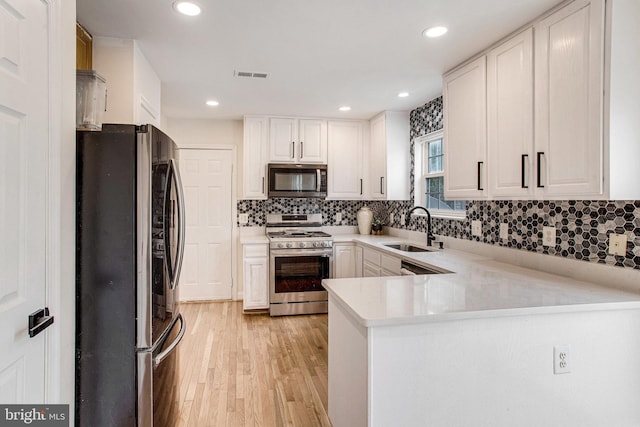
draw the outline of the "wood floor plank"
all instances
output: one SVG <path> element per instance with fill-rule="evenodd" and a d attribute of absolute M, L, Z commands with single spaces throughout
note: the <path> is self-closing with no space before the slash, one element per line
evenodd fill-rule
<path fill-rule="evenodd" d="M 266 314 L 243 314 L 241 302 L 228 302 L 182 304 L 181 309 L 188 327 L 188 332 L 178 347 L 179 357 L 179 425 L 190 427 L 222 426 L 243 427 L 258 427 L 289 426 L 298 427 L 331 426 L 327 414 L 327 315 L 288 316 L 272 318 Z"/>

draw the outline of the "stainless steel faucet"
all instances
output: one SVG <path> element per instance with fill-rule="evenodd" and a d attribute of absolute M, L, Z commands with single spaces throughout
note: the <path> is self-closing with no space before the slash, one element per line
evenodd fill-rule
<path fill-rule="evenodd" d="M 432 233 L 431 213 L 423 206 L 414 206 L 408 213 L 405 219 L 405 225 L 408 227 L 410 223 L 411 215 L 413 212 L 419 209 L 424 210 L 427 215 L 427 246 L 432 246 L 432 242 L 435 240 L 435 236 Z"/>

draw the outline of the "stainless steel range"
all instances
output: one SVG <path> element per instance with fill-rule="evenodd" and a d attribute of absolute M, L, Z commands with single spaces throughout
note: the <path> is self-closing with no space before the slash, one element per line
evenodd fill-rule
<path fill-rule="evenodd" d="M 327 291 L 321 286 L 322 279 L 333 277 L 333 240 L 331 235 L 321 231 L 322 214 L 267 214 L 266 232 L 270 242 L 270 312 L 271 316 L 319 313 L 328 313 Z"/>

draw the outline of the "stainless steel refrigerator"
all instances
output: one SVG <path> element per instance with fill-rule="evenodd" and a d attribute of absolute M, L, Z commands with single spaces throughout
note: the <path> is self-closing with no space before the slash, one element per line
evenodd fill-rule
<path fill-rule="evenodd" d="M 153 126 L 119 125 L 104 124 L 101 131 L 77 131 L 76 331 L 76 426 L 170 426 L 175 425 L 178 365 L 176 347 L 184 335 L 186 327 L 177 303 L 178 283 L 184 250 L 184 201 L 179 172 L 175 161 L 176 145 L 169 137 Z"/>

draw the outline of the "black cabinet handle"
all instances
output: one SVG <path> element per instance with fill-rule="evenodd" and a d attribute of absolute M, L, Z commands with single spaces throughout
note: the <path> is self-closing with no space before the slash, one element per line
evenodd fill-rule
<path fill-rule="evenodd" d="M 301 141 L 300 144 L 300 159 L 303 159 L 304 155 L 303 154 L 303 141 Z"/>
<path fill-rule="evenodd" d="M 525 189 L 529 187 L 526 184 L 526 175 L 525 170 L 526 172 L 526 166 L 528 158 L 528 154 L 522 154 L 521 161 L 521 187 Z"/>
<path fill-rule="evenodd" d="M 49 311 L 48 307 L 43 308 L 45 309 L 40 309 L 28 316 L 28 328 L 29 336 L 33 337 L 37 335 L 54 323 L 54 317 L 49 315 Z"/>
<path fill-rule="evenodd" d="M 544 152 L 537 152 L 537 187 L 540 188 L 544 188 L 544 185 L 542 185 L 541 180 L 541 157 L 544 156 Z"/>
<path fill-rule="evenodd" d="M 363 193 L 363 179 L 360 179 L 360 195 L 364 194 Z"/>
<path fill-rule="evenodd" d="M 262 177 L 262 191 L 264 194 L 265 190 L 265 177 Z"/>
<path fill-rule="evenodd" d="M 384 177 L 380 177 L 380 192 L 383 196 L 385 194 L 384 191 Z"/>
<path fill-rule="evenodd" d="M 480 161 L 478 162 L 477 163 L 477 190 L 478 190 L 482 191 L 483 189 L 481 185 L 481 168 L 484 162 Z"/>

